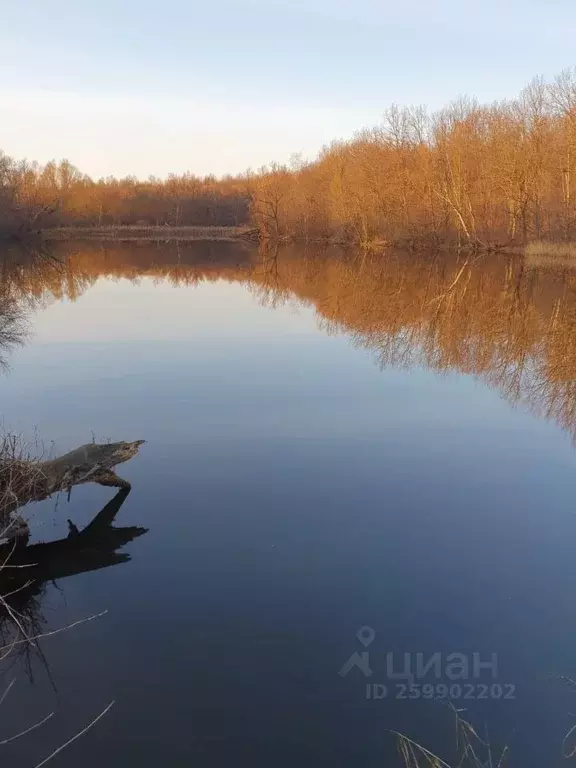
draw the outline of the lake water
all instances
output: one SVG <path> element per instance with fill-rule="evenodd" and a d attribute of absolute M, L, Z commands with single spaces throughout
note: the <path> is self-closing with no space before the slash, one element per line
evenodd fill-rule
<path fill-rule="evenodd" d="M 9 369 L 0 380 L 0 407 L 5 426 L 42 442 L 53 456 L 92 441 L 146 439 L 138 456 L 117 469 L 133 486 L 115 518 L 115 528 L 138 526 L 149 531 L 129 531 L 117 553 L 94 551 L 67 558 L 21 601 L 18 609 L 43 633 L 103 613 L 2 661 L 0 690 L 16 679 L 1 708 L 1 739 L 18 732 L 54 711 L 48 723 L 0 749 L 11 768 L 35 765 L 115 701 L 107 715 L 50 764 L 72 766 L 361 766 L 400 765 L 393 729 L 406 734 L 451 762 L 455 750 L 454 721 L 446 697 L 498 748 L 510 744 L 510 765 L 563 765 L 562 739 L 576 721 L 576 692 L 559 677 L 576 678 L 576 472 L 576 275 L 504 257 L 477 259 L 398 254 L 375 256 L 287 248 L 277 252 L 227 244 L 142 245 L 69 244 L 25 263 L 7 252 L 1 278 L 29 331 L 25 345 L 5 352 Z M 67 518 L 81 529 L 116 495 L 115 489 L 89 484 L 30 508 L 33 541 L 51 541 L 68 536 Z M 393 677 L 405 666 L 405 653 L 415 676 L 411 682 Z M 438 660 L 425 677 L 417 673 L 417 660 Z M 492 664 L 473 672 L 475 659 Z"/>

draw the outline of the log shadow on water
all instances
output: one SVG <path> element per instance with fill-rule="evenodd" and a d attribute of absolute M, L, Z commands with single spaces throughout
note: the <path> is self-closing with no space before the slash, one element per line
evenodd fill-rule
<path fill-rule="evenodd" d="M 114 527 L 113 522 L 130 492 L 130 488 L 122 488 L 103 508 L 86 527 L 80 530 L 69 520 L 69 536 L 52 542 L 29 544 L 24 539 L 14 539 L 0 547 L 0 652 L 2 656 L 13 651 L 26 656 L 30 672 L 30 651 L 36 651 L 40 653 L 37 638 L 45 633 L 46 622 L 42 610 L 42 601 L 47 583 L 56 584 L 58 580 L 131 561 L 131 555 L 120 550 L 137 538 L 147 533 L 148 529 L 137 526 Z"/>

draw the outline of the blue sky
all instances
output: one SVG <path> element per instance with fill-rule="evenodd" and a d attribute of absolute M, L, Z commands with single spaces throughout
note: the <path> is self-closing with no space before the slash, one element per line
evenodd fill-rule
<path fill-rule="evenodd" d="M 514 96 L 535 74 L 550 77 L 575 63 L 576 3 L 569 0 L 484 0 L 476 5 L 458 0 L 404 0 L 398 4 L 383 0 L 222 0 L 218 2 L 126 0 L 1 0 L 0 60 L 5 76 L 0 83 L 0 147 L 12 155 L 44 161 L 65 156 L 91 175 L 161 175 L 188 170 L 199 174 L 237 172 L 275 160 L 286 162 L 294 152 L 312 158 L 324 143 L 376 123 L 389 103 L 424 103 L 435 109 L 465 92 L 487 101 Z"/>

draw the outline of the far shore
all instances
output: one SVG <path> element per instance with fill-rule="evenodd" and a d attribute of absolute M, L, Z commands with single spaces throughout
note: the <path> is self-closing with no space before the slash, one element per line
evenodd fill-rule
<path fill-rule="evenodd" d="M 355 249 L 375 253 L 384 253 L 389 250 L 404 250 L 414 252 L 456 252 L 472 254 L 499 254 L 513 256 L 524 256 L 530 265 L 550 265 L 576 266 L 576 242 L 536 240 L 524 245 L 515 241 L 495 243 L 476 241 L 462 242 L 403 239 L 394 241 L 388 241 L 376 238 L 363 242 L 335 237 L 303 238 L 288 235 L 274 236 L 251 225 L 233 226 L 194 226 L 148 225 L 134 225 L 48 227 L 32 232 L 0 232 L 0 240 L 24 242 L 79 241 L 86 240 L 106 242 L 144 242 L 154 243 L 208 241 L 257 243 L 264 241 L 277 244 L 304 243 L 321 247 L 335 246 L 345 249 Z"/>
<path fill-rule="evenodd" d="M 135 225 L 112 225 L 114 226 L 91 227 L 72 226 L 68 227 L 47 228 L 41 231 L 45 240 L 108 240 L 129 242 L 146 241 L 192 241 L 207 240 L 228 241 L 242 239 L 257 239 L 259 233 L 252 227 L 190 226 L 175 226 L 161 225 L 157 226 Z"/>

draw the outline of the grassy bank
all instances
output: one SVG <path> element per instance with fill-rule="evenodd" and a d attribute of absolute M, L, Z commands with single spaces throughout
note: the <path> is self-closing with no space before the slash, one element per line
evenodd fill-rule
<path fill-rule="evenodd" d="M 214 240 L 227 241 L 250 237 L 255 231 L 248 227 L 185 226 L 181 227 L 165 226 L 134 226 L 120 225 L 118 226 L 92 227 L 61 227 L 42 230 L 46 240 L 86 240 L 121 241 L 125 242 L 134 241 L 185 241 Z"/>
<path fill-rule="evenodd" d="M 526 262 L 529 266 L 536 268 L 555 268 L 576 269 L 576 243 L 570 242 L 558 242 L 536 241 L 527 245 L 524 251 Z"/>
<path fill-rule="evenodd" d="M 530 258 L 561 259 L 573 259 L 576 263 L 576 242 L 558 242 L 536 241 L 527 245 L 525 249 L 525 255 Z"/>

